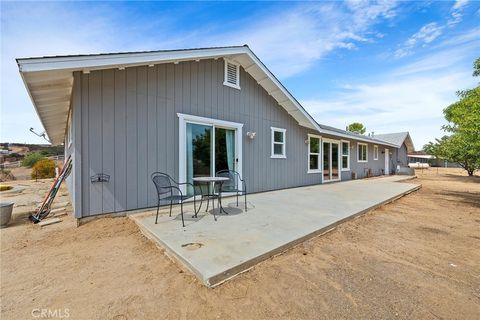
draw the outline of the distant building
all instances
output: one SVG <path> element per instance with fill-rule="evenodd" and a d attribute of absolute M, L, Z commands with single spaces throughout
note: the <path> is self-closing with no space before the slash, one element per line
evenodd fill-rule
<path fill-rule="evenodd" d="M 418 152 L 409 153 L 408 156 L 408 162 L 411 163 L 427 163 L 432 167 L 441 167 L 456 168 L 460 167 L 458 163 L 450 162 L 447 161 L 447 160 L 435 158 L 435 156 L 431 155 L 428 154 L 423 151 L 416 151 Z"/>

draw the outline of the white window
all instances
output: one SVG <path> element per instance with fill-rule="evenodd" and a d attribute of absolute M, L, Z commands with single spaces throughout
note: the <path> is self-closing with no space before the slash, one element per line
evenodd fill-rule
<path fill-rule="evenodd" d="M 271 127 L 271 158 L 286 158 L 286 129 Z"/>
<path fill-rule="evenodd" d="M 229 60 L 225 59 L 224 62 L 225 62 L 225 66 L 224 85 L 228 86 L 233 88 L 240 89 L 240 66 L 239 64 Z"/>
<path fill-rule="evenodd" d="M 350 170 L 349 164 L 350 162 L 350 142 L 348 141 L 342 141 L 341 158 L 341 169 L 342 171 L 346 171 Z"/>
<path fill-rule="evenodd" d="M 368 145 L 363 143 L 358 143 L 357 146 L 357 161 L 360 162 L 368 162 Z"/>
<path fill-rule="evenodd" d="M 379 146 L 375 145 L 374 144 L 373 155 L 374 160 L 378 160 L 378 147 Z"/>
<path fill-rule="evenodd" d="M 320 142 L 321 138 L 320 136 L 310 135 L 309 133 L 308 138 L 309 136 L 308 153 L 308 173 L 314 173 L 321 172 L 320 162 L 320 154 L 321 146 Z"/>

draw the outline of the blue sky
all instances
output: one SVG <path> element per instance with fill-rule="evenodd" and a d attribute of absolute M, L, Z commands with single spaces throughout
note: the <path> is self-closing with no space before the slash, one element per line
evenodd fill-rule
<path fill-rule="evenodd" d="M 44 143 L 27 130 L 31 127 L 41 131 L 41 126 L 21 80 L 14 57 L 166 49 L 248 44 L 259 57 L 314 117 L 318 122 L 342 128 L 355 120 L 365 124 L 369 132 L 383 133 L 399 131 L 410 131 L 417 150 L 427 142 L 443 134 L 439 127 L 444 123 L 442 110 L 456 99 L 455 91 L 478 85 L 478 79 L 471 77 L 473 60 L 480 55 L 480 2 L 459 1 L 449 2 L 346 1 L 342 2 L 88 2 L 1 2 L 1 118 L 0 141 Z"/>

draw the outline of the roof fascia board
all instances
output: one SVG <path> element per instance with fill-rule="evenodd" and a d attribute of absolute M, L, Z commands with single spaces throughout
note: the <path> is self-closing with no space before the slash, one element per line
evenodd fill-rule
<path fill-rule="evenodd" d="M 371 143 L 375 143 L 379 144 L 393 147 L 397 148 L 399 147 L 395 145 L 384 141 L 379 140 L 375 140 L 361 137 L 356 137 L 346 134 L 344 134 L 333 131 L 320 128 L 319 130 L 321 134 L 322 133 L 331 135 L 348 139 L 358 141 L 366 142 Z"/>
<path fill-rule="evenodd" d="M 34 72 L 59 70 L 70 71 L 87 69 L 90 70 L 119 67 L 125 67 L 142 65 L 152 63 L 165 63 L 184 60 L 197 59 L 206 59 L 229 55 L 241 54 L 250 51 L 245 47 L 235 47 L 231 48 L 190 50 L 171 52 L 141 53 L 84 56 L 35 58 L 17 59 L 18 64 L 21 72 Z"/>
<path fill-rule="evenodd" d="M 69 71 L 90 70 L 121 67 L 130 67 L 154 63 L 165 63 L 185 60 L 218 58 L 223 56 L 245 54 L 254 62 L 249 68 L 256 64 L 258 67 L 277 87 L 276 93 L 281 92 L 286 96 L 297 110 L 288 111 L 289 113 L 298 112 L 307 119 L 311 129 L 316 129 L 318 132 L 348 139 L 381 144 L 398 148 L 396 145 L 379 140 L 375 140 L 358 137 L 354 137 L 333 131 L 322 129 L 310 115 L 261 61 L 247 46 L 240 47 L 203 49 L 198 49 L 175 51 L 140 53 L 128 53 L 108 55 L 75 56 L 69 57 L 54 57 L 17 59 L 17 61 L 24 84 L 28 88 L 27 82 L 24 76 L 24 73 L 44 71 L 50 72 L 55 71 Z M 44 128 L 46 128 L 39 113 L 36 106 L 30 90 L 27 90 L 31 100 L 40 119 Z M 305 122 L 300 125 L 306 126 Z"/>
<path fill-rule="evenodd" d="M 280 90 L 286 97 L 288 97 L 297 108 L 309 121 L 312 125 L 312 128 L 320 131 L 320 128 L 316 122 L 306 111 L 294 97 L 290 93 L 276 78 L 270 71 L 250 49 L 246 47 L 247 51 L 246 53 L 270 79 Z"/>

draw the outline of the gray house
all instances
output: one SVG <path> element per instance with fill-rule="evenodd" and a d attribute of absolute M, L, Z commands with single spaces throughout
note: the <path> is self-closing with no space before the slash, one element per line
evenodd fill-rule
<path fill-rule="evenodd" d="M 212 174 L 221 169 L 235 169 L 246 179 L 249 193 L 359 178 L 393 172 L 403 151 L 398 144 L 375 138 L 355 134 L 317 123 L 247 46 L 217 48 L 87 55 L 45 57 L 17 59 L 21 75 L 37 112 L 53 144 L 64 144 L 66 155 L 73 157 L 73 169 L 68 181 L 76 218 L 156 206 L 157 196 L 149 175 L 156 171 L 166 172 L 178 180 L 191 182 L 193 177 Z M 97 174 L 109 175 L 108 181 L 94 182 Z"/>
<path fill-rule="evenodd" d="M 402 167 L 407 167 L 409 162 L 408 158 L 408 154 L 414 152 L 414 145 L 412 140 L 408 132 L 398 132 L 400 133 L 379 134 L 375 135 L 375 138 L 392 144 L 396 146 L 397 150 L 395 161 L 396 165 Z"/>

